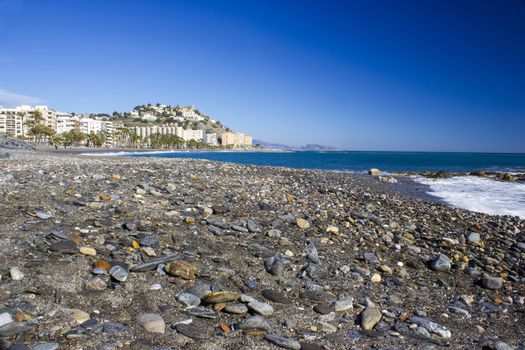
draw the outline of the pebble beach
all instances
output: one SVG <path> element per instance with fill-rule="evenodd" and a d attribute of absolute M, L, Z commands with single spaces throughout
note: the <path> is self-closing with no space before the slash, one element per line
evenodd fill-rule
<path fill-rule="evenodd" d="M 406 177 L 394 185 L 363 174 L 253 166 L 192 159 L 128 158 L 100 158 L 48 152 L 10 151 L 10 157 L 0 160 L 0 339 L 13 349 L 135 349 L 525 349 L 525 221 L 515 216 L 493 216 L 449 207 L 429 197 Z"/>

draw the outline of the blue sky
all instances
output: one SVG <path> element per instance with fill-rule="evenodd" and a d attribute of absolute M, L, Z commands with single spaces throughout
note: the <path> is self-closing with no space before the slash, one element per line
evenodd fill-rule
<path fill-rule="evenodd" d="M 167 104 L 194 105 L 234 129 L 252 134 L 256 139 L 289 144 L 320 143 L 353 150 L 474 151 L 525 152 L 525 2 L 521 0 L 454 0 L 310 1 L 260 0 L 244 1 L 92 0 L 86 1 L 0 0 L 0 105 L 7 106 L 20 103 L 45 104 L 62 111 L 99 112 L 127 111 L 137 104 L 158 102 Z"/>

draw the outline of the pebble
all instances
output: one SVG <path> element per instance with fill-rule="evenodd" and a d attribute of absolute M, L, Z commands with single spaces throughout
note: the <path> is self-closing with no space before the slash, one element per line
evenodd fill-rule
<path fill-rule="evenodd" d="M 32 350 L 57 350 L 59 347 L 59 343 L 53 342 L 49 342 L 47 343 L 41 343 L 34 346 L 33 346 Z"/>
<path fill-rule="evenodd" d="M 451 265 L 450 260 L 447 256 L 443 254 L 439 254 L 432 262 L 430 267 L 434 270 L 442 272 L 448 271 L 451 269 Z"/>
<path fill-rule="evenodd" d="M 259 330 L 261 331 L 270 332 L 272 328 L 268 321 L 261 316 L 250 316 L 245 319 L 239 324 L 239 328 L 246 331 L 253 330 Z"/>
<path fill-rule="evenodd" d="M 84 246 L 79 248 L 79 252 L 84 255 L 93 256 L 95 256 L 97 253 L 95 249 L 91 247 L 88 247 Z"/>
<path fill-rule="evenodd" d="M 308 229 L 310 228 L 310 224 L 307 220 L 300 218 L 299 217 L 296 221 L 297 226 L 302 229 Z"/>
<path fill-rule="evenodd" d="M 269 342 L 277 346 L 285 349 L 300 350 L 301 348 L 301 344 L 297 341 L 291 338 L 285 337 L 272 333 L 267 333 L 264 338 Z"/>
<path fill-rule="evenodd" d="M 371 281 L 375 283 L 380 283 L 382 279 L 380 274 L 379 274 L 376 273 L 371 276 Z"/>
<path fill-rule="evenodd" d="M 336 301 L 336 302 L 334 306 L 335 311 L 338 312 L 350 311 L 353 310 L 353 305 L 354 299 L 351 297 L 344 297 Z"/>
<path fill-rule="evenodd" d="M 137 323 L 144 328 L 147 332 L 152 333 L 161 333 L 161 334 L 165 333 L 165 322 L 162 316 L 158 314 L 152 313 L 145 313 L 137 316 Z"/>
<path fill-rule="evenodd" d="M 177 301 L 187 307 L 193 307 L 197 306 L 201 303 L 201 299 L 195 295 L 189 293 L 184 292 L 179 294 L 176 297 Z"/>
<path fill-rule="evenodd" d="M 12 279 L 16 281 L 20 280 L 24 278 L 24 273 L 17 267 L 12 267 L 9 272 Z"/>
<path fill-rule="evenodd" d="M 278 291 L 270 289 L 265 289 L 262 291 L 262 295 L 267 299 L 273 302 L 285 304 L 290 304 L 291 302 L 289 298 L 284 294 Z"/>
<path fill-rule="evenodd" d="M 467 239 L 469 242 L 474 243 L 478 243 L 481 239 L 480 234 L 476 232 L 472 232 L 468 235 Z"/>
<path fill-rule="evenodd" d="M 240 294 L 236 292 L 226 291 L 221 291 L 219 292 L 215 292 L 209 293 L 203 296 L 202 300 L 207 303 L 213 304 L 220 303 L 236 301 L 240 296 Z"/>
<path fill-rule="evenodd" d="M 111 267 L 109 271 L 109 275 L 116 280 L 120 282 L 126 282 L 126 281 L 128 277 L 128 271 L 126 271 L 126 269 L 119 265 L 116 265 Z"/>
<path fill-rule="evenodd" d="M 5 312 L 0 314 L 0 327 L 1 327 L 9 323 L 13 322 L 12 316 L 7 312 Z"/>
<path fill-rule="evenodd" d="M 188 262 L 181 260 L 177 260 L 167 264 L 165 269 L 168 274 L 174 277 L 178 277 L 184 279 L 190 280 L 194 280 L 197 269 L 196 267 Z"/>
<path fill-rule="evenodd" d="M 190 324 L 183 323 L 179 323 L 175 325 L 176 330 L 180 333 L 190 338 L 195 339 L 207 339 L 211 337 L 213 333 L 213 328 L 203 323 L 193 320 Z"/>
<path fill-rule="evenodd" d="M 445 327 L 436 323 L 425 318 L 416 316 L 409 317 L 409 321 L 419 326 L 423 327 L 428 331 L 435 334 L 439 335 L 440 337 L 448 339 L 452 336 L 451 332 Z"/>
<path fill-rule="evenodd" d="M 339 234 L 339 228 L 335 226 L 331 225 L 326 228 L 326 232 L 329 233 L 337 235 Z"/>
<path fill-rule="evenodd" d="M 235 304 L 230 304 L 225 307 L 222 311 L 233 314 L 244 314 L 248 312 L 248 308 L 245 304 L 237 303 L 233 303 Z"/>
<path fill-rule="evenodd" d="M 273 307 L 269 304 L 257 301 L 252 301 L 247 304 L 249 309 L 261 315 L 266 316 L 272 315 L 274 311 Z"/>
<path fill-rule="evenodd" d="M 488 276 L 486 276 L 482 278 L 481 283 L 482 287 L 486 289 L 497 290 L 502 288 L 503 286 L 503 279 L 498 277 Z"/>
<path fill-rule="evenodd" d="M 382 315 L 381 311 L 375 304 L 371 302 L 367 302 L 367 305 L 363 312 L 362 312 L 360 316 L 361 318 L 361 327 L 365 330 L 372 330 L 374 327 L 376 325 L 381 321 Z"/>

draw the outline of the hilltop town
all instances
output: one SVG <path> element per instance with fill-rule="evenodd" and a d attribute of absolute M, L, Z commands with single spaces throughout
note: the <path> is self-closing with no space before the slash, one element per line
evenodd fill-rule
<path fill-rule="evenodd" d="M 57 146 L 80 146 L 114 148 L 128 148 L 183 149 L 187 148 L 218 149 L 251 148 L 253 141 L 251 136 L 240 132 L 235 132 L 203 113 L 193 106 L 184 107 L 161 104 L 138 105 L 128 112 L 115 112 L 111 114 L 95 114 L 91 113 L 81 114 L 60 112 L 43 105 L 32 106 L 24 105 L 11 108 L 0 108 L 0 133 L 39 144 L 49 143 Z"/>

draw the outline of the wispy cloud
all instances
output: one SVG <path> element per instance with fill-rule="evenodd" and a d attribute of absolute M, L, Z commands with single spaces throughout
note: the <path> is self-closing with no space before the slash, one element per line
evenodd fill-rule
<path fill-rule="evenodd" d="M 35 97 L 23 95 L 15 93 L 9 91 L 4 89 L 0 89 L 0 106 L 11 107 L 19 105 L 28 104 L 30 105 L 35 104 L 42 102 L 41 99 Z"/>

